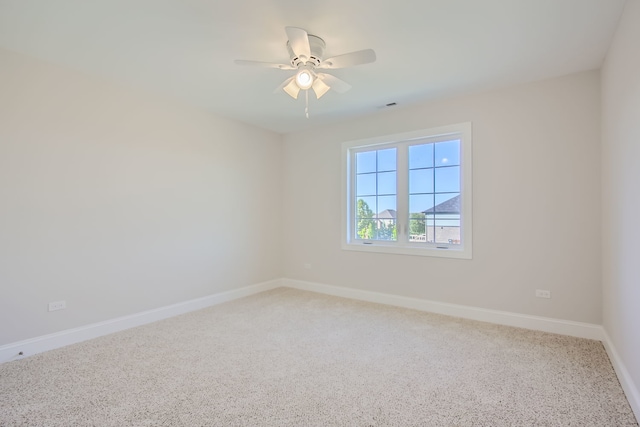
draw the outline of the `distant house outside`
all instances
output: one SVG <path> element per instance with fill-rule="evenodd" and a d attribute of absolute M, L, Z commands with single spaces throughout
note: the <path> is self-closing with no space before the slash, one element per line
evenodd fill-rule
<path fill-rule="evenodd" d="M 461 198 L 460 194 L 457 194 L 434 207 L 418 213 L 411 214 L 409 240 L 411 242 L 421 242 L 451 244 L 460 244 L 461 240 L 461 229 L 460 224 L 461 220 L 460 209 Z M 395 240 L 395 234 L 397 215 L 396 209 L 385 209 L 369 220 L 374 228 L 369 233 L 373 232 L 380 239 L 390 239 Z"/>
<path fill-rule="evenodd" d="M 454 196 L 431 208 L 416 214 L 412 214 L 409 241 L 414 242 L 422 242 L 452 244 L 460 244 L 461 239 L 460 214 L 460 194 Z M 378 213 L 376 217 L 376 227 L 378 230 L 383 229 L 395 229 L 397 216 L 396 210 L 392 209 L 387 209 Z"/>
<path fill-rule="evenodd" d="M 377 218 L 378 218 L 379 222 L 384 224 L 388 227 L 394 226 L 396 222 L 396 214 L 397 216 L 396 210 L 392 209 L 386 209 L 378 214 Z"/>
<path fill-rule="evenodd" d="M 461 240 L 460 215 L 460 196 L 459 194 L 433 207 L 422 212 L 425 216 L 425 234 L 415 235 L 410 235 L 410 241 L 437 243 L 460 244 Z"/>

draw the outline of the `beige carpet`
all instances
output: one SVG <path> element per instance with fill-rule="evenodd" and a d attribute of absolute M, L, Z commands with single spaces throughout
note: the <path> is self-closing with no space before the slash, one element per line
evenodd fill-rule
<path fill-rule="evenodd" d="M 637 424 L 600 342 L 489 324 L 282 288 L 20 360 L 0 365 L 0 426 L 445 426 L 633 426 Z"/>

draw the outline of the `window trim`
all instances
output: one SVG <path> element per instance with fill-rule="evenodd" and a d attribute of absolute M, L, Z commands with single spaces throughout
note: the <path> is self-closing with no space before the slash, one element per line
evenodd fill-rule
<path fill-rule="evenodd" d="M 341 215 L 342 223 L 341 232 L 342 250 L 368 252 L 440 257 L 464 259 L 472 259 L 472 126 L 471 121 L 457 124 L 364 139 L 343 142 L 341 155 L 342 165 L 342 194 Z M 426 247 L 415 242 L 387 241 L 373 240 L 355 242 L 350 227 L 352 227 L 353 208 L 351 200 L 355 185 L 352 175 L 353 161 L 356 152 L 364 148 L 373 148 L 378 149 L 403 145 L 410 145 L 412 141 L 446 138 L 451 136 L 459 136 L 461 141 L 460 156 L 461 178 L 460 182 L 461 204 L 461 223 L 462 243 L 460 247 L 442 244 L 438 244 L 439 248 L 434 246 Z M 407 188 L 408 169 L 402 171 L 398 170 L 397 181 L 398 188 Z M 408 212 L 405 197 L 398 194 L 397 212 Z"/>

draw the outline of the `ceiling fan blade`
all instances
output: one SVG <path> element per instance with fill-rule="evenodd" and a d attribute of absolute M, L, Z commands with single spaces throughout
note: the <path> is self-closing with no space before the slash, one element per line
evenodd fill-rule
<path fill-rule="evenodd" d="M 323 73 L 318 73 L 317 75 L 320 80 L 321 78 L 323 82 L 338 93 L 343 93 L 351 89 L 351 85 L 336 77 L 332 75 Z"/>
<path fill-rule="evenodd" d="M 289 44 L 292 50 L 297 56 L 305 61 L 309 59 L 310 55 L 310 46 L 309 42 L 308 33 L 303 29 L 295 27 L 284 27 L 289 41 Z"/>
<path fill-rule="evenodd" d="M 295 69 L 293 66 L 285 64 L 281 64 L 265 62 L 246 60 L 236 60 L 233 62 L 237 65 L 248 66 L 256 66 L 268 68 L 273 68 L 285 70 L 291 70 Z"/>
<path fill-rule="evenodd" d="M 313 90 L 316 95 L 317 99 L 320 99 L 326 92 L 330 90 L 330 86 L 327 85 L 322 78 L 316 78 L 312 86 Z"/>
<path fill-rule="evenodd" d="M 330 69 L 343 68 L 358 65 L 374 62 L 376 59 L 376 53 L 371 49 L 367 49 L 336 56 L 323 60 L 317 68 L 324 69 Z"/>

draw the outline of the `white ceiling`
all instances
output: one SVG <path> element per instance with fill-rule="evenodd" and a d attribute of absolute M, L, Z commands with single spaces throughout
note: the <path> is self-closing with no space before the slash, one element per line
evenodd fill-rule
<path fill-rule="evenodd" d="M 250 0 L 0 0 L 0 47 L 101 76 L 129 85 L 173 96 L 223 115 L 282 133 L 309 129 L 316 126 L 374 112 L 395 101 L 399 107 L 426 100 L 600 68 L 626 0 Z M 272 93 L 293 71 L 236 66 L 233 59 L 288 63 L 284 26 L 298 26 L 326 40 L 325 57 L 368 48 L 376 50 L 377 62 L 330 72 L 353 86 L 344 95 L 330 91 L 319 101 L 310 93 L 310 119 L 304 118 L 304 95 L 295 101 L 284 93 Z"/>

